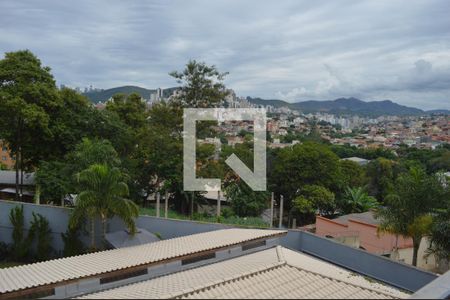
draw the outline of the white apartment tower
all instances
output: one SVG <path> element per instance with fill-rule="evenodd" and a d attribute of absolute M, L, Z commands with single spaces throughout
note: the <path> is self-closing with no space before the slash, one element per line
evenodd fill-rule
<path fill-rule="evenodd" d="M 159 87 L 156 91 L 156 99 L 159 101 L 163 99 L 163 92 L 164 90 L 160 88 Z"/>

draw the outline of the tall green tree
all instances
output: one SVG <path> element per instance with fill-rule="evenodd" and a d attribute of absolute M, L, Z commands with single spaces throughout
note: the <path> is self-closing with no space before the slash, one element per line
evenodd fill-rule
<path fill-rule="evenodd" d="M 450 206 L 441 210 L 434 216 L 430 234 L 431 242 L 429 252 L 435 254 L 437 258 L 439 258 L 450 262 Z"/>
<path fill-rule="evenodd" d="M 379 201 L 383 202 L 386 196 L 392 192 L 394 188 L 394 182 L 397 176 L 397 163 L 391 160 L 383 158 L 378 158 L 367 165 L 366 173 L 369 180 L 368 187 L 369 193 L 375 196 Z"/>
<path fill-rule="evenodd" d="M 380 208 L 375 215 L 382 221 L 378 230 L 412 238 L 413 243 L 413 265 L 417 266 L 418 252 L 422 238 L 430 233 L 432 222 L 432 216 L 443 204 L 445 193 L 442 183 L 436 175 L 427 175 L 424 169 L 415 167 L 410 169 L 407 173 L 401 174 L 395 182 L 395 191 L 387 196 L 385 200 L 385 206 Z"/>
<path fill-rule="evenodd" d="M 38 187 L 39 196 L 39 200 L 41 204 L 50 203 L 60 203 L 63 205 L 64 198 L 67 194 L 76 192 L 75 191 L 73 167 L 69 162 L 56 160 L 48 162 L 41 162 L 39 169 L 36 172 L 35 180 Z"/>
<path fill-rule="evenodd" d="M 95 218 L 100 218 L 102 225 L 102 237 L 104 242 L 106 241 L 107 225 L 108 219 L 117 216 L 122 219 L 132 233 L 136 232 L 135 218 L 139 215 L 139 210 L 136 204 L 130 200 L 126 198 L 129 194 L 127 185 L 123 180 L 123 173 L 117 168 L 111 167 L 105 164 L 94 164 L 87 169 L 80 172 L 77 176 L 80 187 L 80 192 L 77 197 L 76 204 L 71 216 L 70 223 L 70 227 L 74 228 L 87 216 L 90 220 L 91 249 L 95 249 Z"/>
<path fill-rule="evenodd" d="M 131 95 L 119 94 L 114 95 L 107 103 L 105 111 L 117 116 L 119 120 L 123 123 L 127 133 L 125 145 L 118 147 L 120 149 L 119 154 L 122 161 L 123 167 L 129 170 L 130 178 L 128 183 L 132 197 L 137 199 L 142 196 L 142 186 L 138 183 L 142 181 L 140 177 L 142 173 L 140 169 L 141 165 L 142 145 L 140 148 L 141 138 L 150 131 L 149 124 L 149 113 L 145 102 L 140 95 L 136 93 L 129 94 Z"/>
<path fill-rule="evenodd" d="M 169 75 L 175 78 L 181 86 L 180 93 L 173 100 L 183 107 L 197 108 L 218 107 L 220 104 L 228 93 L 225 88 L 223 81 L 225 77 L 228 73 L 221 73 L 214 65 L 210 66 L 203 62 L 198 62 L 195 60 L 190 60 L 186 65 L 184 70 L 180 72 L 176 71 L 171 72 Z"/>
<path fill-rule="evenodd" d="M 165 103 L 160 103 L 152 107 L 149 112 L 148 123 L 148 127 L 139 133 L 137 146 L 133 155 L 136 163 L 134 169 L 137 175 L 136 180 L 139 190 L 145 191 L 145 196 L 157 191 L 163 184 L 169 189 L 180 197 L 182 189 L 183 146 L 182 141 L 182 108 Z"/>
<path fill-rule="evenodd" d="M 314 217 L 317 212 L 319 215 L 328 216 L 333 215 L 336 209 L 335 196 L 331 191 L 324 187 L 319 185 L 307 185 L 302 187 L 300 192 L 297 194 L 299 194 L 293 201 L 293 206 L 291 210 L 291 214 L 297 214 L 299 218 L 299 224 L 310 224 L 314 222 Z"/>
<path fill-rule="evenodd" d="M 130 139 L 131 131 L 127 125 L 114 112 L 96 110 L 86 98 L 70 88 L 63 88 L 57 92 L 63 104 L 49 113 L 49 129 L 52 134 L 52 139 L 35 143 L 36 149 L 42 149 L 48 152 L 41 155 L 43 159 L 34 165 L 37 169 L 36 181 L 40 188 L 42 202 L 51 202 L 60 203 L 63 196 L 69 193 L 73 193 L 76 185 L 73 181 L 73 175 L 94 163 L 108 162 L 117 165 L 118 156 L 112 144 L 126 154 L 124 149 L 133 148 L 134 143 Z M 111 143 L 105 140 L 105 137 L 111 139 Z"/>
<path fill-rule="evenodd" d="M 58 91 L 58 95 L 62 104 L 54 110 L 49 113 L 49 128 L 52 133 L 52 139 L 48 141 L 50 150 L 47 155 L 43 155 L 43 159 L 48 162 L 58 160 L 63 160 L 67 153 L 73 150 L 76 145 L 84 138 L 88 138 L 92 139 L 98 137 L 95 132 L 102 124 L 96 118 L 96 114 L 98 113 L 86 97 L 69 88 L 64 88 Z"/>
<path fill-rule="evenodd" d="M 183 108 L 188 107 L 217 107 L 227 94 L 223 81 L 227 73 L 220 73 L 215 66 L 209 66 L 204 63 L 193 60 L 188 63 L 183 71 L 170 73 L 182 87 L 169 102 L 163 102 L 153 105 L 148 112 L 146 125 L 139 131 L 135 148 L 131 155 L 133 159 L 133 169 L 136 173 L 135 191 L 145 191 L 142 196 L 146 196 L 161 189 L 162 185 L 174 194 L 174 204 L 177 209 L 186 212 L 188 202 L 193 202 L 192 195 L 183 192 L 182 155 L 183 147 L 182 140 L 183 120 L 182 122 Z M 210 132 L 209 128 L 216 123 L 212 122 L 202 122 L 198 127 L 198 131 L 208 133 Z M 114 110 L 113 103 L 110 110 Z"/>
<path fill-rule="evenodd" d="M 450 150 L 445 149 L 443 148 L 444 149 L 439 149 L 437 150 L 438 154 L 435 158 L 431 159 L 430 160 L 427 164 L 427 168 L 430 172 L 445 171 L 443 172 L 450 170 Z"/>
<path fill-rule="evenodd" d="M 273 162 L 269 176 L 269 182 L 271 189 L 277 193 L 283 195 L 286 202 L 286 208 L 291 209 L 291 200 L 298 196 L 302 188 L 307 185 L 319 185 L 333 192 L 337 191 L 339 187 L 340 170 L 339 165 L 339 159 L 325 144 L 307 143 L 288 148 L 283 149 L 279 151 Z"/>
<path fill-rule="evenodd" d="M 93 110 L 92 117 L 93 121 L 96 125 L 91 131 L 92 135 L 86 136 L 91 139 L 107 140 L 111 143 L 121 159 L 128 156 L 136 146 L 136 136 L 129 126 L 124 123 L 116 113 L 105 109 L 106 110 Z"/>
<path fill-rule="evenodd" d="M 127 96 L 124 94 L 117 94 L 112 97 L 111 101 L 107 101 L 106 109 L 110 111 L 115 112 L 124 123 L 132 128 L 136 130 L 145 126 L 147 116 L 146 103 L 138 93 L 133 93 Z"/>
<path fill-rule="evenodd" d="M 431 241 L 430 246 L 429 252 L 435 254 L 436 257 L 440 259 L 445 260 L 450 264 L 450 178 L 446 177 L 442 174 L 438 174 L 441 178 L 441 182 L 443 185 L 445 190 L 444 193 L 444 202 L 440 209 L 433 215 L 433 223 L 431 227 L 430 240 Z"/>
<path fill-rule="evenodd" d="M 177 95 L 168 102 L 163 102 L 153 105 L 148 112 L 146 127 L 141 130 L 137 137 L 137 146 L 133 154 L 135 164 L 133 168 L 138 175 L 135 181 L 138 185 L 137 190 L 145 191 L 144 197 L 160 190 L 163 186 L 174 194 L 174 207 L 185 213 L 189 202 L 193 203 L 193 194 L 183 192 L 182 155 L 183 150 L 182 137 L 183 123 L 182 116 L 184 107 L 213 107 L 222 101 L 226 94 L 222 81 L 225 74 L 220 74 L 215 67 L 193 61 L 189 61 L 184 71 L 170 73 L 182 86 Z M 211 132 L 210 128 L 215 122 L 201 122 L 198 127 L 198 131 L 207 134 Z"/>
<path fill-rule="evenodd" d="M 365 173 L 365 169 L 358 164 L 352 161 L 346 160 L 340 160 L 339 163 L 341 171 L 342 186 L 345 187 L 349 186 L 352 187 L 358 187 L 366 185 L 367 181 L 366 175 Z"/>
<path fill-rule="evenodd" d="M 11 52 L 6 53 L 4 59 L 0 60 L 0 116 L 0 135 L 8 144 L 16 160 L 16 198 L 19 199 L 19 171 L 30 167 L 46 157 L 42 157 L 43 150 L 49 148 L 44 141 L 51 140 L 52 133 L 49 127 L 50 118 L 49 114 L 62 105 L 49 67 L 43 67 L 40 60 L 28 50 L 23 51 Z"/>
<path fill-rule="evenodd" d="M 94 164 L 106 164 L 112 167 L 120 167 L 121 162 L 115 149 L 108 140 L 104 140 L 83 138 L 62 160 L 53 160 L 49 162 L 41 162 L 39 168 L 36 173 L 36 182 L 40 189 L 41 198 L 43 203 L 49 202 L 62 203 L 63 197 L 69 194 L 76 194 L 78 184 L 75 179 L 75 175 L 83 170 L 88 168 Z"/>

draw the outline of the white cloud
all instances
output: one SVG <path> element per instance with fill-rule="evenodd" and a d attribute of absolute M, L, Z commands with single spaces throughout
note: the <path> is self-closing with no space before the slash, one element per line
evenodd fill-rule
<path fill-rule="evenodd" d="M 356 0 L 324 1 L 291 0 L 274 2 L 226 0 L 160 1 L 130 2 L 99 0 L 94 6 L 90 0 L 80 0 L 75 3 L 53 0 L 31 1 L 2 0 L 0 4 L 0 52 L 27 48 L 36 53 L 46 64 L 51 66 L 58 82 L 74 86 L 94 86 L 106 88 L 119 85 L 133 84 L 151 88 L 172 86 L 176 83 L 166 73 L 181 68 L 191 58 L 217 65 L 221 71 L 230 71 L 226 83 L 239 94 L 269 98 L 281 97 L 290 101 L 312 99 L 330 99 L 346 96 L 354 96 L 369 100 L 390 98 L 399 103 L 427 108 L 450 108 L 450 31 L 449 5 L 447 0 L 411 0 L 407 5 L 401 0 L 360 1 Z"/>

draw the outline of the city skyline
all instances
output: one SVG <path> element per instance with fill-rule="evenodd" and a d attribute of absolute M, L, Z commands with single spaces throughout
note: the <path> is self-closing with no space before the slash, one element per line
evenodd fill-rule
<path fill-rule="evenodd" d="M 171 71 L 180 70 L 190 58 L 216 65 L 220 70 L 231 72 L 224 83 L 240 95 L 283 100 L 291 102 L 307 100 L 328 100 L 343 97 L 355 97 L 368 101 L 389 99 L 397 103 L 423 109 L 450 109 L 450 34 L 447 29 L 450 25 L 447 13 L 449 4 L 445 1 L 409 1 L 407 7 L 401 1 L 381 1 L 373 2 L 347 1 L 336 3 L 320 2 L 316 4 L 305 2 L 264 3 L 216 2 L 212 4 L 207 2 L 185 3 L 176 1 L 171 3 L 151 2 L 127 4 L 100 2 L 93 6 L 87 1 L 71 4 L 53 1 L 31 2 L 3 1 L 0 5 L 0 51 L 5 52 L 28 48 L 39 56 L 45 65 L 51 66 L 58 84 L 73 86 L 94 86 L 105 89 L 125 85 L 136 85 L 150 88 L 175 86 L 176 82 L 167 74 Z"/>

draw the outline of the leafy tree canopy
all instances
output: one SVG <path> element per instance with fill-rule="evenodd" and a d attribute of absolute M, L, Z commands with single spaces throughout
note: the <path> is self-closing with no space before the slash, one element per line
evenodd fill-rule
<path fill-rule="evenodd" d="M 335 199 L 335 195 L 331 191 L 324 187 L 319 185 L 305 185 L 301 190 L 298 196 L 294 199 L 293 203 L 292 212 L 299 215 L 300 224 L 309 224 L 310 222 L 314 222 L 314 217 L 316 213 L 325 216 L 330 216 L 334 214 L 336 207 Z"/>
<path fill-rule="evenodd" d="M 271 189 L 280 194 L 282 193 L 287 201 L 287 207 L 290 208 L 289 199 L 295 198 L 303 187 L 307 185 L 318 185 L 333 191 L 338 190 L 340 174 L 339 159 L 326 145 L 314 143 L 307 143 L 283 149 L 278 153 L 273 162 L 272 171 L 269 178 Z"/>
<path fill-rule="evenodd" d="M 187 64 L 184 70 L 180 72 L 176 71 L 170 73 L 169 75 L 175 78 L 178 84 L 182 84 L 181 91 L 174 100 L 183 107 L 198 108 L 217 107 L 224 99 L 228 93 L 225 88 L 223 81 L 225 77 L 228 73 L 222 73 L 214 66 L 209 66 L 202 62 L 198 62 L 195 60 L 190 60 Z"/>
<path fill-rule="evenodd" d="M 229 185 L 226 190 L 227 195 L 231 201 L 231 206 L 234 213 L 241 217 L 259 216 L 263 210 L 267 207 L 269 197 L 269 193 L 265 192 L 256 192 L 251 189 L 246 183 L 241 180 L 237 180 L 237 181 Z"/>

